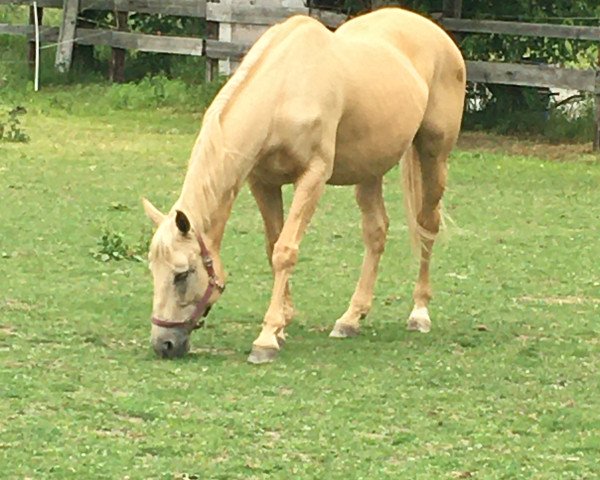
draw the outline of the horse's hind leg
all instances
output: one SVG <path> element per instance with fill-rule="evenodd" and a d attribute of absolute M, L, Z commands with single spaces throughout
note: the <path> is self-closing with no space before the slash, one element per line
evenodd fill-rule
<path fill-rule="evenodd" d="M 336 322 L 330 336 L 336 338 L 343 338 L 357 335 L 359 331 L 359 323 L 368 313 L 371 307 L 373 293 L 379 262 L 384 249 L 389 222 L 386 212 L 382 192 L 382 179 L 379 178 L 356 186 L 356 199 L 362 215 L 362 226 L 365 251 L 362 267 L 361 274 L 347 311 Z"/>
<path fill-rule="evenodd" d="M 284 222 L 284 213 L 281 187 L 264 183 L 259 180 L 250 177 L 249 182 L 250 188 L 259 208 L 263 219 L 265 230 L 265 241 L 267 257 L 270 264 L 273 268 L 272 261 L 274 246 L 280 235 Z M 288 281 L 285 286 L 284 301 L 284 308 L 285 322 L 286 326 L 290 324 L 294 314 L 294 310 Z M 285 334 L 283 328 L 277 334 L 280 345 L 285 342 Z"/>
<path fill-rule="evenodd" d="M 435 131 L 421 130 L 415 139 L 413 151 L 414 158 L 405 160 L 417 162 L 417 170 L 420 174 L 420 181 L 421 198 L 417 205 L 416 226 L 415 230 L 420 248 L 420 266 L 418 276 L 413 295 L 414 301 L 414 306 L 407 323 L 407 329 L 423 332 L 429 332 L 431 325 L 428 309 L 428 304 L 432 295 L 431 291 L 429 270 L 433 246 L 440 227 L 441 219 L 441 200 L 446 186 L 448 157 L 458 135 L 458 129 L 450 135 Z"/>

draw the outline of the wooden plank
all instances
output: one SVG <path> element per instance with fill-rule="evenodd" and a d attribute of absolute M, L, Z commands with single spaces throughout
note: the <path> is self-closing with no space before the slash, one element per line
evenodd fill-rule
<path fill-rule="evenodd" d="M 467 61 L 467 77 L 470 82 L 492 83 L 527 86 L 554 88 L 562 88 L 593 92 L 596 72 L 592 70 L 581 70 L 562 68 L 545 65 L 531 65 L 508 63 L 502 63 L 475 61 Z"/>
<path fill-rule="evenodd" d="M 206 9 L 206 18 L 210 21 L 241 24 L 264 25 L 273 25 L 295 15 L 308 15 L 310 9 L 303 7 L 270 7 L 251 5 L 233 5 L 226 3 L 216 3 L 208 2 Z M 347 19 L 346 16 L 332 12 L 312 10 L 310 15 L 319 20 L 326 25 L 332 27 L 337 27 Z"/>
<path fill-rule="evenodd" d="M 126 11 L 144 13 L 158 13 L 166 15 L 172 15 L 204 18 L 206 15 L 206 0 L 108 0 L 81 0 L 82 4 L 82 10 L 91 9 L 95 10 Z"/>
<path fill-rule="evenodd" d="M 63 0 L 37 0 L 37 4 L 38 8 L 63 8 Z M 32 0 L 0 0 L 0 5 L 23 5 L 32 6 Z"/>
<path fill-rule="evenodd" d="M 600 41 L 600 27 L 574 26 L 548 24 L 483 20 L 462 19 L 448 18 L 442 18 L 440 21 L 445 28 L 452 31 L 476 33 L 499 34 L 540 37 L 559 38 Z"/>
<path fill-rule="evenodd" d="M 461 18 L 462 4 L 462 0 L 443 0 L 443 15 L 446 17 L 457 18 Z"/>
<path fill-rule="evenodd" d="M 174 37 L 114 31 L 106 29 L 75 28 L 76 44 L 87 45 L 102 45 L 125 49 L 159 53 L 167 53 L 198 56 L 203 56 L 204 40 L 200 38 L 182 37 Z M 33 36 L 33 26 L 25 25 L 18 25 L 0 24 L 0 34 L 7 34 L 29 36 Z M 59 29 L 55 27 L 41 27 L 40 32 L 40 38 L 47 42 L 57 42 Z"/>
<path fill-rule="evenodd" d="M 204 18 L 206 13 L 206 0 L 80 0 L 81 10 L 87 10 L 130 11 L 142 13 L 161 13 L 167 15 L 172 15 Z M 38 6 L 48 8 L 63 8 L 63 0 L 38 0 Z M 4 4 L 31 5 L 31 0 L 0 0 L 0 5 Z"/>
<path fill-rule="evenodd" d="M 349 19 L 347 15 L 325 10 L 311 9 L 310 16 L 320 21 L 327 26 L 335 29 L 340 26 Z"/>
<path fill-rule="evenodd" d="M 107 45 L 116 48 L 144 51 L 148 52 L 177 54 L 199 56 L 203 56 L 203 39 L 187 37 L 170 37 L 164 36 L 115 31 L 102 29 L 80 29 L 76 29 L 77 43 L 84 45 Z"/>
<path fill-rule="evenodd" d="M 598 46 L 597 61 L 597 68 L 595 74 L 595 92 L 594 90 L 595 98 L 595 117 L 594 128 L 593 151 L 600 153 L 600 45 Z"/>
<path fill-rule="evenodd" d="M 442 14 L 444 18 L 448 18 L 459 19 L 462 14 L 462 0 L 443 0 L 443 12 Z M 463 35 L 454 31 L 450 33 L 450 36 L 459 47 L 462 41 Z"/>
<path fill-rule="evenodd" d="M 125 66 L 126 50 L 121 48 L 114 48 L 113 46 L 111 54 L 111 60 L 109 66 L 109 77 L 112 82 L 121 83 L 125 83 Z M 116 26 L 119 31 L 128 31 L 128 12 L 117 11 L 115 18 Z"/>
<path fill-rule="evenodd" d="M 33 39 L 34 31 L 34 27 L 31 25 L 22 25 L 0 24 L 0 34 L 15 35 L 19 35 L 26 36 Z M 40 26 L 40 40 L 46 42 L 56 42 L 58 38 L 59 29 L 56 27 Z"/>
<path fill-rule="evenodd" d="M 212 58 L 207 54 L 206 67 L 206 82 L 212 82 L 218 78 L 218 59 Z M 219 32 L 219 23 L 206 20 L 206 28 L 205 35 L 206 41 L 212 40 L 218 40 Z M 204 50 L 205 55 L 207 50 Z M 206 42 L 204 44 L 206 49 Z"/>
<path fill-rule="evenodd" d="M 272 25 L 294 15 L 301 14 L 308 15 L 308 8 L 285 8 L 287 7 L 276 8 L 260 6 L 244 5 L 233 5 L 226 3 L 211 3 L 207 4 L 206 18 L 210 21 L 230 23 L 236 23 L 260 25 Z"/>
<path fill-rule="evenodd" d="M 205 42 L 205 53 L 208 58 L 217 59 L 225 59 L 229 58 L 236 59 L 241 59 L 252 45 L 242 45 L 233 43 L 207 39 Z"/>
<path fill-rule="evenodd" d="M 55 59 L 55 66 L 59 72 L 63 73 L 69 70 L 71 65 L 77 18 L 79 10 L 79 0 L 64 0 L 63 9 L 63 14 L 61 26 L 59 31 L 58 44 Z"/>
<path fill-rule="evenodd" d="M 34 26 L 35 20 L 35 16 L 37 13 L 38 23 L 39 23 L 38 28 L 40 28 L 43 22 L 43 8 L 37 7 L 36 11 L 34 11 L 34 7 L 32 5 L 29 9 L 29 24 Z M 30 41 L 29 43 L 28 60 L 29 66 L 32 70 L 34 68 L 36 55 L 36 45 L 35 41 Z"/>

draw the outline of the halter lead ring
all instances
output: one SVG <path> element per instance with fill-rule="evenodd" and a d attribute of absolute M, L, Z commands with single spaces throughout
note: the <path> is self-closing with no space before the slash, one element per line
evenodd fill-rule
<path fill-rule="evenodd" d="M 209 313 L 211 306 L 207 304 L 215 290 L 222 294 L 226 287 L 220 283 L 216 274 L 212 258 L 200 234 L 198 234 L 197 238 L 200 248 L 200 252 L 203 265 L 208 275 L 208 286 L 202 298 L 196 303 L 195 308 L 190 317 L 186 321 L 175 322 L 161 319 L 157 317 L 151 317 L 151 324 L 164 328 L 186 328 L 191 331 L 204 327 L 204 320 L 198 321 L 201 316 L 206 317 Z"/>

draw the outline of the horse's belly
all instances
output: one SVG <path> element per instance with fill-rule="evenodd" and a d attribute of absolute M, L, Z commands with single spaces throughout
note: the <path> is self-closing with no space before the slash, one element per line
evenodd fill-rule
<path fill-rule="evenodd" d="M 380 115 L 382 116 L 372 116 L 369 123 L 355 122 L 351 125 L 342 121 L 338 130 L 333 172 L 329 183 L 343 185 L 360 183 L 370 178 L 381 177 L 397 164 L 410 145 L 418 127 L 418 121 L 406 122 L 398 122 L 396 116 Z M 400 108 L 397 116 L 401 116 Z"/>
<path fill-rule="evenodd" d="M 349 88 L 345 99 L 343 112 L 337 130 L 334 170 L 330 183 L 339 184 L 356 184 L 369 178 L 382 176 L 400 161 L 401 157 L 411 144 L 421 124 L 427 100 L 427 92 L 423 85 L 400 68 L 394 78 L 401 78 L 399 85 L 389 78 L 363 80 L 354 84 L 371 85 L 376 84 L 378 88 Z"/>
<path fill-rule="evenodd" d="M 329 184 L 336 185 L 352 185 L 362 183 L 369 179 L 381 177 L 386 174 L 389 170 L 399 163 L 401 156 L 408 147 L 408 143 L 404 146 L 378 155 L 372 154 L 365 156 L 354 151 L 349 154 L 345 152 L 336 153 L 332 175 L 328 181 Z"/>

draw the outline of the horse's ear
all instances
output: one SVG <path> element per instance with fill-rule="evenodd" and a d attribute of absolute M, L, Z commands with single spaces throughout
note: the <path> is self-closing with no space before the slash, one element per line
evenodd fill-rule
<path fill-rule="evenodd" d="M 178 210 L 176 212 L 176 216 L 175 221 L 177 226 L 179 230 L 183 235 L 187 235 L 191 229 L 191 225 L 189 220 L 187 216 L 182 211 Z"/>
<path fill-rule="evenodd" d="M 153 222 L 157 227 L 161 224 L 165 217 L 165 215 L 159 211 L 156 207 L 152 205 L 150 201 L 143 197 L 142 200 L 143 206 L 146 214 Z"/>

